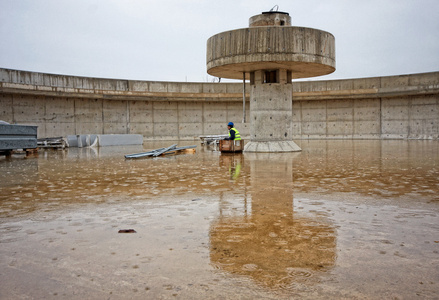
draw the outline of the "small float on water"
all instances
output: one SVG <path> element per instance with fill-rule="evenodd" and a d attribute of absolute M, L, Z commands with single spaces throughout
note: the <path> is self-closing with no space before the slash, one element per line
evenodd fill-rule
<path fill-rule="evenodd" d="M 222 139 L 224 140 L 219 140 L 219 150 L 223 153 L 239 153 L 243 151 L 244 145 L 244 140 L 226 140 Z"/>

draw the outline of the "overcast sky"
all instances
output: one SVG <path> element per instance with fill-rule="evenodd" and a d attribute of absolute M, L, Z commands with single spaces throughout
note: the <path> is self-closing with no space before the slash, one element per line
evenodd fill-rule
<path fill-rule="evenodd" d="M 247 27 L 249 18 L 278 5 L 280 11 L 288 12 L 292 18 L 292 26 L 310 27 L 330 32 L 335 36 L 336 50 L 336 71 L 329 75 L 313 78 L 320 80 L 384 76 L 439 71 L 439 0 L 278 0 L 274 1 L 258 0 L 41 0 L 0 0 L 0 67 L 14 69 L 59 74 L 95 77 L 141 80 L 202 82 L 214 80 L 206 71 L 206 42 L 209 37 L 223 31 Z"/>

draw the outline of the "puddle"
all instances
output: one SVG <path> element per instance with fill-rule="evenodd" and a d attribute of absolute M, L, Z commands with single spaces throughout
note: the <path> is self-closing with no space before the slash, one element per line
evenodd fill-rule
<path fill-rule="evenodd" d="M 126 161 L 123 155 L 144 151 L 140 147 L 74 148 L 63 151 L 46 151 L 33 158 L 0 159 L 0 252 L 1 282 L 0 299 L 36 298 L 103 299 L 187 298 L 196 299 L 274 299 L 303 298 L 307 299 L 340 298 L 437 298 L 439 287 L 439 180 L 439 143 L 434 141 L 299 141 L 302 153 L 251 153 L 222 155 L 216 151 L 198 146 L 197 153 Z M 172 142 L 153 142 L 143 145 L 146 150 L 167 146 Z M 135 233 L 118 233 L 133 228 Z"/>

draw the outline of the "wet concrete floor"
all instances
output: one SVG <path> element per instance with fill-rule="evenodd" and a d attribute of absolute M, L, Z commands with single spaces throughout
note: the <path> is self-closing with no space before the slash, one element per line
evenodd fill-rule
<path fill-rule="evenodd" d="M 296 141 L 304 150 L 300 153 L 255 154 L 251 153 L 225 155 L 199 144 L 196 153 L 136 160 L 125 160 L 124 155 L 143 151 L 142 147 L 71 148 L 64 151 L 41 151 L 37 157 L 14 156 L 10 159 L 0 158 L 0 299 L 327 299 L 439 299 L 439 141 L 329 141 Z M 170 145 L 174 142 L 151 142 L 144 145 L 143 149 L 152 149 Z M 134 229 L 137 233 L 117 233 L 122 229 Z M 178 142 L 183 146 L 194 142 Z"/>

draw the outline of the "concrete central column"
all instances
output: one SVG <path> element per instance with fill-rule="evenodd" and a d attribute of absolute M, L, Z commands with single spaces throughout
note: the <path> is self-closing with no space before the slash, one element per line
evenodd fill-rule
<path fill-rule="evenodd" d="M 210 75 L 225 78 L 242 79 L 244 74 L 249 76 L 251 88 L 250 95 L 250 140 L 244 148 L 244 152 L 289 152 L 302 150 L 292 141 L 292 97 L 293 93 L 292 78 L 303 78 L 324 75 L 335 71 L 335 39 L 330 33 L 315 29 L 291 26 L 291 18 L 287 12 L 269 11 L 249 18 L 249 27 L 220 33 L 209 38 L 207 45 L 207 70 Z"/>
<path fill-rule="evenodd" d="M 278 70 L 276 71 L 256 71 L 251 77 L 250 106 L 250 141 L 246 146 L 244 151 L 251 152 L 289 152 L 302 150 L 292 141 L 292 95 L 293 89 L 291 80 L 287 80 L 287 70 Z M 277 76 L 279 82 L 269 83 L 265 82 L 272 73 L 274 82 Z"/>

